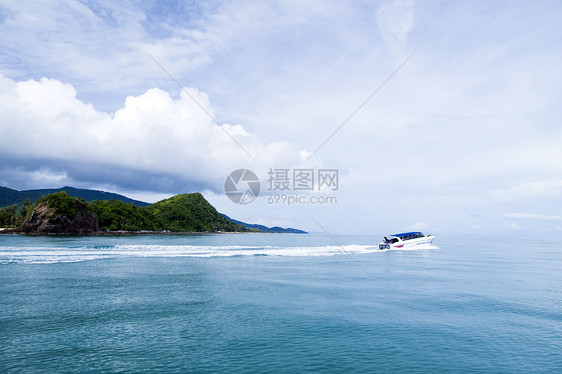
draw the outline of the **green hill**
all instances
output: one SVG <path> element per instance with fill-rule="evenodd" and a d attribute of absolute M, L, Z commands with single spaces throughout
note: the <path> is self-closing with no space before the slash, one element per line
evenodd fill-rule
<path fill-rule="evenodd" d="M 153 231 L 162 230 L 150 214 L 145 208 L 136 206 L 132 204 L 128 204 L 124 202 L 115 200 L 96 200 L 88 204 L 90 211 L 96 215 L 100 230 L 119 231 L 139 231 L 144 230 Z"/>
<path fill-rule="evenodd" d="M 144 209 L 149 212 L 161 227 L 173 231 L 244 231 L 244 226 L 236 224 L 222 215 L 199 193 L 191 193 L 189 194 L 181 194 L 155 203 L 148 206 Z"/>
<path fill-rule="evenodd" d="M 18 230 L 29 234 L 71 234 L 92 233 L 98 230 L 105 231 L 156 231 L 189 232 L 246 231 L 243 226 L 234 223 L 221 214 L 199 193 L 184 194 L 175 196 L 145 207 L 138 207 L 133 204 L 115 200 L 96 200 L 89 203 L 80 198 L 69 196 L 64 190 L 38 199 L 32 207 L 25 213 L 19 213 L 23 222 Z M 15 212 L 14 205 L 9 212 Z"/>
<path fill-rule="evenodd" d="M 139 207 L 119 201 L 111 200 L 107 201 L 94 201 L 89 204 L 90 209 L 98 218 L 99 225 L 101 230 L 117 231 L 121 230 L 128 231 L 139 231 L 144 230 L 155 231 L 168 230 L 174 232 L 188 232 L 245 231 L 244 226 L 235 224 L 221 214 L 199 193 L 177 195 L 144 207 Z"/>
<path fill-rule="evenodd" d="M 117 231 L 181 231 L 190 232 L 241 231 L 283 233 L 307 233 L 301 230 L 291 228 L 269 227 L 241 222 L 220 213 L 199 193 L 181 194 L 150 205 L 118 194 L 101 191 L 65 187 L 57 189 L 41 189 L 20 191 L 5 187 L 0 187 L 0 227 L 19 227 L 25 219 L 40 204 L 56 210 L 59 216 L 72 216 L 72 212 L 65 209 L 85 203 L 88 211 L 96 217 L 100 230 Z M 51 233 L 55 232 L 56 228 L 50 227 Z"/>

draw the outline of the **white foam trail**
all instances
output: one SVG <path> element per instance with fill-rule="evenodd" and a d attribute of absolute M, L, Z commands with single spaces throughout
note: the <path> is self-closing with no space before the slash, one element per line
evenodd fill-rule
<path fill-rule="evenodd" d="M 179 246 L 159 245 L 118 245 L 114 246 L 89 246 L 72 248 L 32 247 L 0 248 L 0 263 L 42 263 L 75 262 L 92 260 L 131 257 L 143 258 L 150 257 L 199 257 L 203 258 L 214 257 L 259 256 L 300 257 L 319 256 L 330 256 L 346 254 L 360 254 L 390 251 L 388 250 L 379 250 L 377 245 L 318 246 L 313 247 L 307 246 L 286 247 L 268 246 L 203 246 L 183 245 Z M 405 250 L 434 249 L 438 247 L 430 245 L 421 245 L 416 247 L 395 249 L 390 250 Z"/>

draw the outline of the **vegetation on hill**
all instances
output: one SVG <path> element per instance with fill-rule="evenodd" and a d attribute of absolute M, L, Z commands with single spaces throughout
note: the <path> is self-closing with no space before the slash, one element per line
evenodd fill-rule
<path fill-rule="evenodd" d="M 95 214 L 98 219 L 98 223 L 101 230 L 118 231 L 136 231 L 147 230 L 152 231 L 161 230 L 146 209 L 141 207 L 137 207 L 132 204 L 128 204 L 124 202 L 115 200 L 100 200 L 89 203 L 90 210 Z"/>
<path fill-rule="evenodd" d="M 171 231 L 244 231 L 244 227 L 234 223 L 221 214 L 209 203 L 205 199 L 200 193 L 193 193 L 178 195 L 155 203 L 144 208 L 148 211 L 160 227 L 164 228 Z"/>
<path fill-rule="evenodd" d="M 21 218 L 17 213 L 17 207 L 15 204 L 8 207 L 2 208 L 0 208 L 0 227 L 12 227 L 19 223 L 21 223 Z"/>
<path fill-rule="evenodd" d="M 14 201 L 11 205 L 0 207 L 0 227 L 20 228 L 15 231 L 32 233 L 39 229 L 46 233 L 69 233 L 73 232 L 84 233 L 91 232 L 92 227 L 104 231 L 160 231 L 183 232 L 247 232 L 306 233 L 296 229 L 270 228 L 260 225 L 254 225 L 234 220 L 220 213 L 199 193 L 182 194 L 145 206 L 138 206 L 134 200 L 115 194 L 92 190 L 82 190 L 65 187 L 45 196 L 40 194 L 50 190 L 39 190 L 19 191 L 0 186 L 0 206 L 7 201 Z M 115 195 L 120 199 L 103 199 L 88 201 L 93 196 L 110 197 Z M 33 204 L 31 198 L 22 198 L 21 192 L 26 196 L 38 196 Z M 55 226 L 66 225 L 66 230 Z M 73 194 L 80 194 L 86 198 L 73 196 Z"/>
<path fill-rule="evenodd" d="M 32 208 L 32 204 L 27 198 L 19 208 L 15 203 L 7 207 L 0 208 L 0 227 L 15 227 L 19 226 Z"/>
<path fill-rule="evenodd" d="M 76 219 L 81 219 L 91 213 L 96 218 L 99 229 L 105 231 L 155 231 L 188 232 L 245 231 L 244 226 L 232 222 L 221 214 L 199 193 L 186 194 L 178 195 L 145 207 L 138 207 L 133 204 L 115 200 L 100 200 L 87 203 L 83 199 L 69 196 L 64 190 L 38 199 L 32 206 L 28 200 L 20 209 L 15 205 L 0 209 L 0 224 L 6 226 L 16 226 L 20 223 L 27 228 L 28 233 L 32 227 L 43 227 L 40 222 L 35 221 L 52 219 L 63 216 L 65 220 L 53 220 L 48 228 L 52 233 L 57 231 L 51 226 L 57 222 L 76 226 Z M 87 220 L 88 226 L 92 226 L 91 222 Z M 81 229 L 74 227 L 75 231 Z M 60 232 L 68 232 L 67 229 Z"/>
<path fill-rule="evenodd" d="M 18 205 L 17 204 L 21 201 L 22 203 L 25 198 L 22 198 L 20 191 L 5 187 L 0 187 L 0 207 L 7 207 L 14 204 Z"/>
<path fill-rule="evenodd" d="M 98 221 L 95 215 L 90 211 L 87 203 L 82 199 L 69 196 L 63 191 L 40 198 L 37 200 L 32 208 L 26 210 L 26 206 L 21 208 L 20 213 L 23 221 L 16 231 L 33 235 L 80 235 L 96 233 L 99 230 Z"/>
<path fill-rule="evenodd" d="M 224 217 L 198 193 L 178 195 L 145 207 L 138 207 L 115 200 L 103 201 L 95 201 L 89 204 L 90 209 L 98 218 L 98 222 L 101 230 L 118 231 L 139 231 L 143 230 L 154 231 L 168 230 L 174 232 L 187 232 L 244 231 L 244 227 L 234 223 Z"/>
<path fill-rule="evenodd" d="M 51 194 L 46 196 L 39 199 L 35 202 L 35 206 L 45 205 L 50 208 L 54 209 L 52 216 L 58 215 L 59 216 L 74 217 L 77 213 L 82 212 L 88 211 L 88 206 L 86 202 L 82 199 L 69 196 L 64 190 L 60 192 Z"/>

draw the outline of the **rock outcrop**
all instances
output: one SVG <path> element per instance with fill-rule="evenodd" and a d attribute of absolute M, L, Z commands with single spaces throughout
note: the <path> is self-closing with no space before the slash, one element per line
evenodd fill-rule
<path fill-rule="evenodd" d="M 37 235 L 82 235 L 94 233 L 99 230 L 98 221 L 95 215 L 90 211 L 83 209 L 78 209 L 73 217 L 69 217 L 56 214 L 56 210 L 46 205 L 39 205 L 33 211 L 23 222 L 21 226 L 15 232 Z"/>

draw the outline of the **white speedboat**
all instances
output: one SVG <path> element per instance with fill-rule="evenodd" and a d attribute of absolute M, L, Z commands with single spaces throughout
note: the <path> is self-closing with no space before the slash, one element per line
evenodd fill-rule
<path fill-rule="evenodd" d="M 405 232 L 407 233 L 402 233 L 390 235 L 388 237 L 384 237 L 384 241 L 379 244 L 379 249 L 388 249 L 395 248 L 412 247 L 417 245 L 426 244 L 431 244 L 435 237 L 431 235 L 426 235 L 420 232 Z"/>

